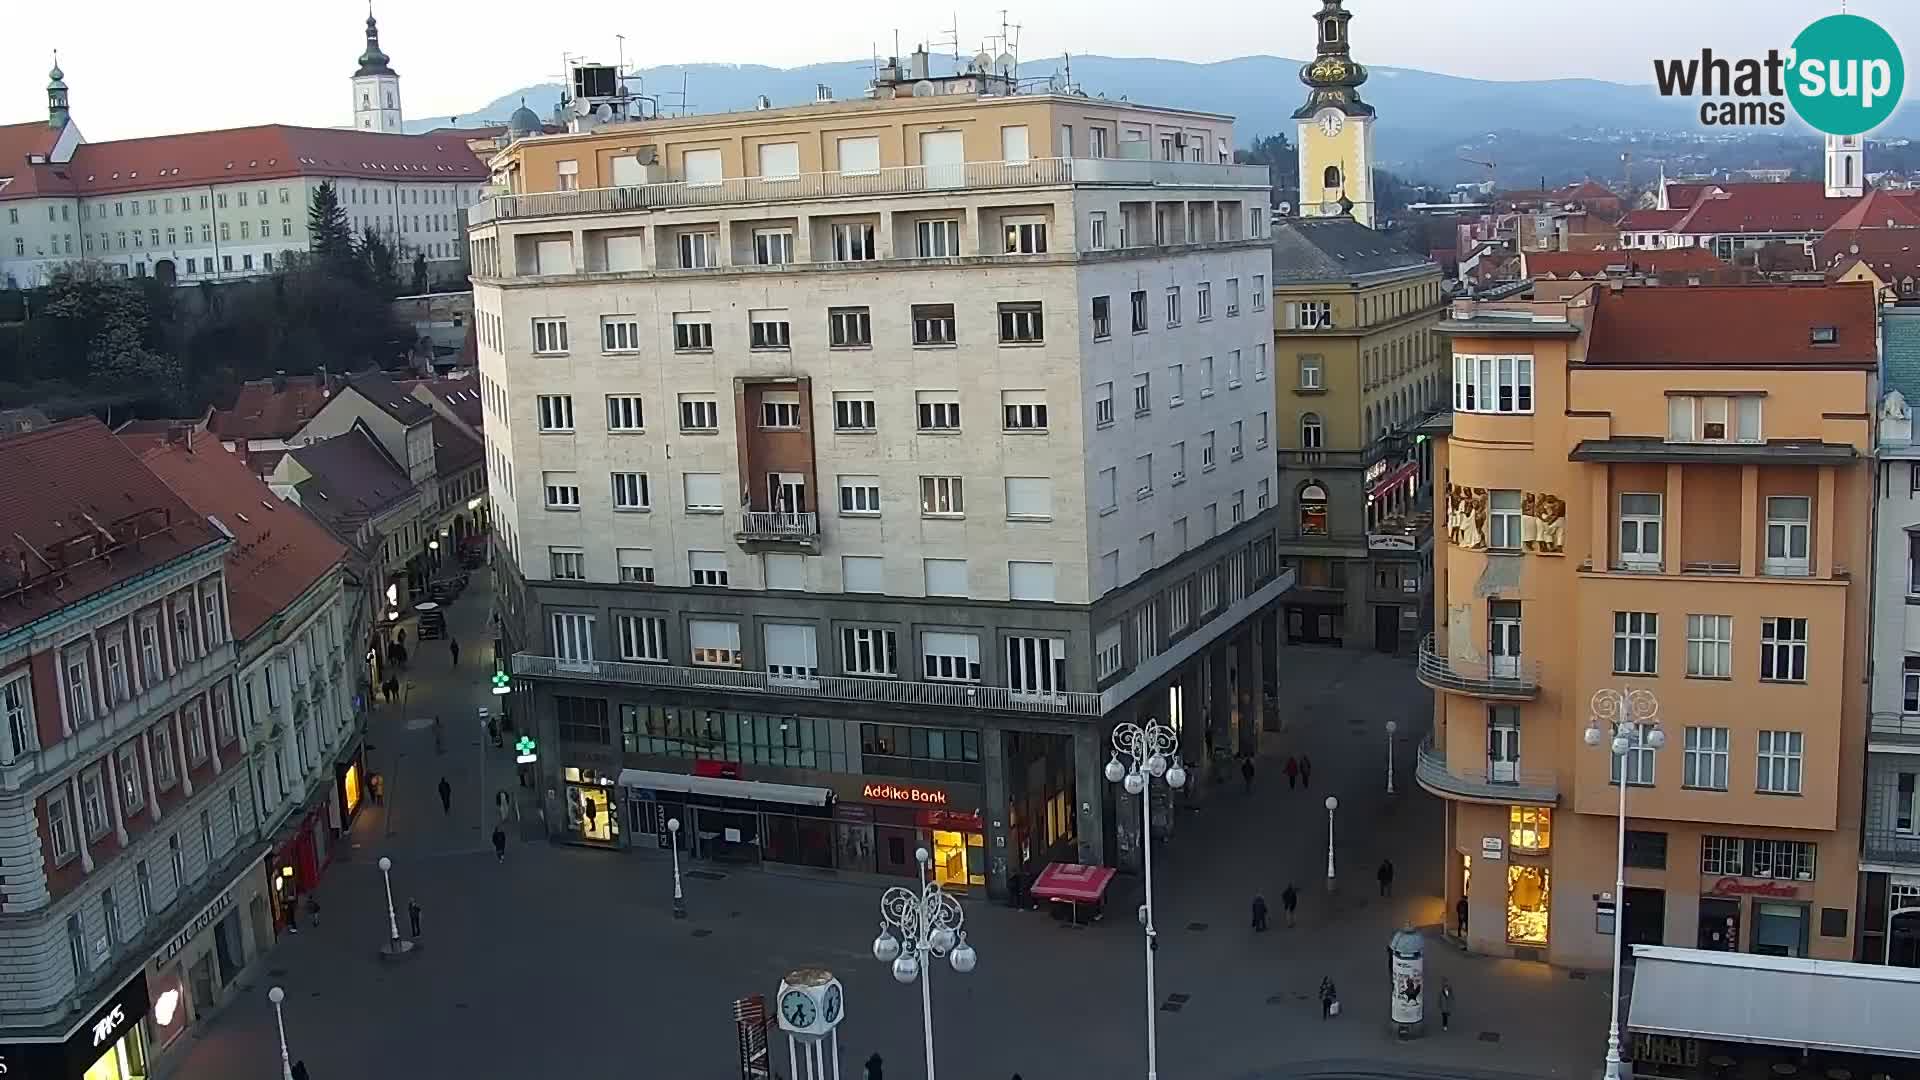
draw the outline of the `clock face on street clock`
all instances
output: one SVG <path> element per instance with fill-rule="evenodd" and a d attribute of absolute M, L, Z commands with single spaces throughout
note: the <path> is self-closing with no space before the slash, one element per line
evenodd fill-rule
<path fill-rule="evenodd" d="M 797 1028 L 806 1028 L 813 1025 L 816 1015 L 816 1008 L 812 998 L 803 992 L 795 990 L 785 995 L 780 1004 L 781 1014 L 790 1026 Z"/>
<path fill-rule="evenodd" d="M 1337 136 L 1344 128 L 1344 116 L 1339 110 L 1329 108 L 1321 111 L 1316 118 L 1317 127 L 1328 137 Z"/>
<path fill-rule="evenodd" d="M 830 1025 L 835 1023 L 839 1020 L 843 1004 L 841 987 L 836 983 L 829 985 L 825 993 L 822 1011 L 822 1018 L 824 1022 Z"/>

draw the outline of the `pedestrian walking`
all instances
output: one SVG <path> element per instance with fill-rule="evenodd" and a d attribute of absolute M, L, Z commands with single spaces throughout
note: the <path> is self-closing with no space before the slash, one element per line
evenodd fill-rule
<path fill-rule="evenodd" d="M 1284 765 L 1283 770 L 1287 777 L 1290 791 L 1296 787 L 1299 771 L 1299 763 L 1295 757 L 1289 756 Z"/>
<path fill-rule="evenodd" d="M 422 909 L 416 898 L 410 896 L 407 903 L 407 909 L 410 923 L 411 937 L 418 938 L 421 934 L 421 919 Z"/>
<path fill-rule="evenodd" d="M 507 837 L 503 827 L 497 824 L 492 834 L 492 841 L 496 854 L 496 862 L 503 862 L 506 848 Z"/>
<path fill-rule="evenodd" d="M 1441 1014 L 1443 1032 L 1450 1029 L 1450 1023 L 1454 1005 L 1454 995 L 1449 979 L 1443 977 L 1439 998 L 1439 1006 Z"/>
<path fill-rule="evenodd" d="M 1252 928 L 1255 932 L 1263 932 L 1267 931 L 1268 915 L 1268 906 L 1262 895 L 1257 894 L 1253 897 L 1251 906 Z"/>
<path fill-rule="evenodd" d="M 1322 1019 L 1337 1016 L 1340 1008 L 1335 985 L 1329 976 L 1325 976 L 1319 988 L 1319 995 L 1322 1007 Z"/>
<path fill-rule="evenodd" d="M 1287 927 L 1295 926 L 1295 915 L 1298 899 L 1298 891 L 1290 881 L 1281 896 L 1282 905 Z"/>
<path fill-rule="evenodd" d="M 310 1080 L 310 1075 L 303 1059 L 295 1062 L 290 1071 L 292 1080 Z"/>
<path fill-rule="evenodd" d="M 864 1066 L 864 1080 L 883 1080 L 883 1060 L 877 1052 L 870 1056 Z"/>
<path fill-rule="evenodd" d="M 1246 794 L 1250 794 L 1253 786 L 1255 775 L 1255 766 L 1251 755 L 1242 759 L 1241 773 Z"/>
<path fill-rule="evenodd" d="M 374 773 L 370 776 L 369 783 L 373 801 L 376 806 L 384 805 L 384 775 L 380 773 Z"/>
<path fill-rule="evenodd" d="M 1464 939 L 1467 933 L 1469 913 L 1469 905 L 1468 898 L 1464 895 L 1459 898 L 1455 906 L 1455 910 L 1458 935 Z"/>
<path fill-rule="evenodd" d="M 438 791 L 443 807 L 443 813 L 450 814 L 450 808 L 452 789 L 448 780 L 443 776 L 438 783 Z"/>
<path fill-rule="evenodd" d="M 285 914 L 289 933 L 297 934 L 299 930 L 298 923 L 298 916 L 301 903 L 301 898 L 295 893 L 285 908 Z"/>
<path fill-rule="evenodd" d="M 310 893 L 306 899 L 306 908 L 310 924 L 317 927 L 319 923 L 320 907 L 316 896 Z"/>
<path fill-rule="evenodd" d="M 459 643 L 456 639 L 449 637 L 449 649 L 451 656 L 452 665 L 457 668 L 459 663 L 460 651 Z"/>
<path fill-rule="evenodd" d="M 510 798 L 506 790 L 502 789 L 496 794 L 496 806 L 499 820 L 504 822 L 509 816 L 511 803 Z"/>
<path fill-rule="evenodd" d="M 1383 860 L 1375 874 L 1379 885 L 1379 896 L 1384 897 L 1391 896 L 1394 873 L 1394 868 L 1391 860 Z"/>
<path fill-rule="evenodd" d="M 404 627 L 397 632 L 397 644 L 403 649 L 405 648 L 407 635 Z"/>
<path fill-rule="evenodd" d="M 1312 767 L 1310 757 L 1302 753 L 1300 760 L 1300 768 L 1302 788 L 1310 788 Z"/>

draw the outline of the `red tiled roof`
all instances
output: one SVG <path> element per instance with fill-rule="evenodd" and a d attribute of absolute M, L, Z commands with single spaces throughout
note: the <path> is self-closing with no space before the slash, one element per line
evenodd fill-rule
<path fill-rule="evenodd" d="M 226 555 L 229 616 L 235 639 L 245 639 L 314 584 L 346 557 L 346 549 L 302 509 L 280 499 L 236 454 L 225 452 L 213 438 L 202 437 L 189 444 L 168 444 L 163 436 L 142 435 L 123 439 L 153 473 L 200 514 L 214 517 L 234 535 L 234 545 Z"/>
<path fill-rule="evenodd" d="M 1690 209 L 1706 190 L 1722 186 L 1709 182 L 1684 183 L 1670 182 L 1665 186 L 1668 206 L 1678 209 Z"/>
<path fill-rule="evenodd" d="M 1595 310 L 1584 360 L 1588 364 L 1627 367 L 1874 367 L 1877 362 L 1877 301 L 1869 283 L 1828 285 L 1775 285 L 1630 287 L 1617 291 L 1594 289 Z M 1814 327 L 1831 327 L 1836 331 L 1834 344 L 1813 344 Z"/>
<path fill-rule="evenodd" d="M 1884 280 L 1893 280 L 1906 275 L 1920 275 L 1920 229 L 1865 229 L 1845 233 L 1830 231 L 1816 246 L 1816 256 L 1822 268 L 1842 266 L 1855 259 L 1864 262 Z"/>
<path fill-rule="evenodd" d="M 27 197 L 37 194 L 45 181 L 53 176 L 53 170 L 60 167 L 29 162 L 29 157 L 50 155 L 63 129 L 50 127 L 44 120 L 0 126 L 0 199 Z"/>
<path fill-rule="evenodd" d="M 483 410 L 479 380 L 471 375 L 460 377 L 444 377 L 429 379 L 414 379 L 396 380 L 394 384 L 409 394 L 414 394 L 417 388 L 423 388 L 444 404 L 447 409 L 476 432 L 482 428 Z"/>
<path fill-rule="evenodd" d="M 1668 231 L 1687 215 L 1687 209 L 1658 210 L 1654 209 L 1636 209 L 1628 212 L 1618 223 L 1618 230 L 1624 232 Z"/>
<path fill-rule="evenodd" d="M 1554 199 L 1563 201 L 1618 199 L 1618 195 L 1605 186 L 1588 178 L 1578 183 L 1559 188 L 1551 194 Z"/>
<path fill-rule="evenodd" d="M 1822 232 L 1852 205 L 1849 200 L 1827 199 L 1822 182 L 1804 182 L 1726 184 L 1719 193 L 1701 198 L 1672 230 L 1679 233 L 1700 234 Z"/>
<path fill-rule="evenodd" d="M 215 411 L 211 423 L 212 430 L 225 440 L 254 439 L 261 440 L 290 438 L 314 416 L 326 402 L 329 395 L 318 376 L 294 376 L 286 378 L 284 389 L 276 389 L 275 379 L 257 380 L 244 383 L 231 409 Z"/>
<path fill-rule="evenodd" d="M 41 185 L 66 194 L 83 196 L 163 189 L 228 182 L 270 181 L 305 176 L 318 176 L 402 182 L 485 182 L 489 171 L 460 137 L 390 134 L 350 129 L 305 128 L 283 125 L 259 126 L 80 144 L 71 162 L 41 176 Z"/>
<path fill-rule="evenodd" d="M 1875 188 L 1859 199 L 1829 227 L 1829 231 L 1911 227 L 1920 227 L 1920 212 L 1916 212 L 1906 200 L 1898 197 L 1893 192 Z"/>
<path fill-rule="evenodd" d="M 1528 276 L 1567 277 L 1576 274 L 1586 277 L 1602 274 L 1612 267 L 1625 267 L 1628 273 L 1656 273 L 1674 271 L 1724 269 L 1727 265 L 1704 248 L 1692 247 L 1668 249 L 1622 249 L 1568 252 L 1531 252 L 1521 254 Z"/>
<path fill-rule="evenodd" d="M 14 629 L 222 539 L 221 534 L 149 470 L 98 421 L 88 416 L 0 439 L 0 549 L 0 629 Z M 95 553 L 109 541 L 103 531 L 118 540 L 107 554 Z M 48 561 L 66 568 L 57 579 L 49 573 Z M 26 581 L 42 583 L 19 592 L 23 570 Z M 51 586 L 56 579 L 63 583 L 57 594 Z"/>

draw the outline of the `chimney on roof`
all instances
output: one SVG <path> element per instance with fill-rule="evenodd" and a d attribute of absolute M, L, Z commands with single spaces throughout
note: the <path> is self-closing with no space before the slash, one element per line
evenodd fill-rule
<path fill-rule="evenodd" d="M 1613 277 L 1608 280 L 1609 291 L 1616 293 L 1621 292 L 1624 286 L 1624 280 L 1620 277 Z"/>

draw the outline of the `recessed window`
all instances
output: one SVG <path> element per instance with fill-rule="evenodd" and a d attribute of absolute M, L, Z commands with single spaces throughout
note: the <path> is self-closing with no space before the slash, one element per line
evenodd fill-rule
<path fill-rule="evenodd" d="M 1533 412 L 1533 360 L 1531 356 L 1463 356 L 1455 356 L 1454 394 L 1456 411 L 1505 414 L 1525 414 Z"/>
<path fill-rule="evenodd" d="M 650 488 L 647 474 L 642 472 L 613 472 L 612 477 L 613 506 L 616 511 L 643 511 L 651 508 Z"/>
<path fill-rule="evenodd" d="M 750 311 L 750 346 L 754 349 L 784 350 L 790 348 L 790 322 L 786 309 L 763 309 Z"/>
<path fill-rule="evenodd" d="M 1806 678 L 1808 639 L 1808 620 L 1804 618 L 1766 618 L 1761 620 L 1760 678 L 1765 681 L 1804 682 Z"/>
<path fill-rule="evenodd" d="M 695 619 L 688 622 L 691 663 L 699 666 L 739 668 L 743 663 L 738 622 Z"/>
<path fill-rule="evenodd" d="M 1810 525 L 1811 499 L 1804 496 L 1769 496 L 1766 500 L 1766 544 L 1763 573 L 1776 576 L 1806 576 L 1809 572 Z"/>
<path fill-rule="evenodd" d="M 685 509 L 690 513 L 719 513 L 723 510 L 725 487 L 720 473 L 698 472 L 683 473 L 683 492 Z"/>
<path fill-rule="evenodd" d="M 1690 678 L 1731 678 L 1733 622 L 1732 615 L 1688 614 L 1687 619 L 1688 643 L 1687 674 Z"/>
<path fill-rule="evenodd" d="M 570 432 L 574 430 L 574 419 L 572 399 L 570 395 L 537 395 L 537 403 L 539 430 L 543 432 Z"/>
<path fill-rule="evenodd" d="M 1041 254 L 1047 252 L 1047 224 L 1043 218 L 1007 218 L 1005 222 L 1005 253 Z"/>
<path fill-rule="evenodd" d="M 577 510 L 581 504 L 577 475 L 571 472 L 544 472 L 542 476 L 545 495 L 545 506 L 550 509 Z"/>
<path fill-rule="evenodd" d="M 729 584 L 730 574 L 724 553 L 713 551 L 696 551 L 688 552 L 691 583 L 696 586 L 725 586 Z"/>
<path fill-rule="evenodd" d="M 921 480 L 922 516 L 935 517 L 959 517 L 964 515 L 965 505 L 964 501 L 963 478 L 955 476 L 922 476 Z"/>
<path fill-rule="evenodd" d="M 656 581 L 652 550 L 647 548 L 624 548 L 616 548 L 616 557 L 620 581 L 624 583 L 652 584 Z M 658 649 L 659 655 L 635 656 L 633 650 L 623 649 L 623 659 L 665 659 L 664 646 L 662 643 Z M 664 635 L 664 626 L 659 632 Z"/>
<path fill-rule="evenodd" d="M 834 397 L 835 430 L 839 432 L 867 433 L 876 430 L 876 403 L 873 397 L 863 394 L 836 393 Z"/>
<path fill-rule="evenodd" d="M 1039 303 L 1024 303 L 1002 303 L 998 305 L 1000 340 L 1002 344 L 1036 344 L 1044 341 L 1044 321 L 1042 307 Z"/>
<path fill-rule="evenodd" d="M 607 400 L 607 423 L 609 433 L 630 433 L 645 431 L 643 400 L 639 395 L 608 395 Z"/>
<path fill-rule="evenodd" d="M 1614 612 L 1614 672 L 1620 674 L 1657 675 L 1658 613 L 1646 612 Z"/>
<path fill-rule="evenodd" d="M 718 430 L 718 401 L 710 396 L 689 396 L 683 395 L 679 402 L 681 432 L 713 432 Z"/>
<path fill-rule="evenodd" d="M 1053 484 L 1051 477 L 1009 477 L 1005 479 L 1006 513 L 1009 520 L 1050 520 L 1052 516 L 1051 500 Z"/>
<path fill-rule="evenodd" d="M 1522 494 L 1516 490 L 1493 490 L 1489 496 L 1489 525 L 1488 548 L 1499 550 L 1519 550 L 1522 545 L 1521 533 L 1522 519 Z"/>
<path fill-rule="evenodd" d="M 1111 337 L 1110 296 L 1094 296 L 1091 301 L 1091 311 L 1092 333 L 1094 340 L 1102 340 Z"/>
<path fill-rule="evenodd" d="M 678 237 L 679 267 L 685 269 L 703 269 L 716 267 L 719 247 L 717 232 L 682 232 Z"/>
<path fill-rule="evenodd" d="M 829 310 L 830 345 L 840 348 L 870 347 L 872 343 L 870 310 L 865 307 L 849 308 L 833 308 Z"/>
<path fill-rule="evenodd" d="M 549 355 L 562 354 L 568 352 L 568 337 L 566 320 L 558 318 L 541 318 L 532 320 L 533 350 L 535 354 Z"/>
<path fill-rule="evenodd" d="M 879 478 L 875 476 L 853 475 L 843 475 L 838 478 L 840 512 L 846 515 L 878 515 L 881 511 Z"/>
<path fill-rule="evenodd" d="M 1110 427 L 1114 422 L 1113 383 L 1104 381 L 1095 388 L 1094 405 L 1094 416 L 1096 428 Z"/>
<path fill-rule="evenodd" d="M 601 322 L 603 351 L 607 353 L 631 353 L 640 351 L 640 332 L 637 317 L 625 315 L 602 316 Z"/>
<path fill-rule="evenodd" d="M 1044 391 L 1022 391 L 1010 390 L 1002 392 L 1003 404 L 1003 429 L 1012 432 L 1041 432 L 1048 430 L 1048 414 Z"/>
<path fill-rule="evenodd" d="M 584 565 L 585 553 L 582 549 L 551 547 L 549 551 L 552 577 L 556 580 L 586 580 Z"/>
<path fill-rule="evenodd" d="M 1757 763 L 1757 777 L 1756 790 L 1764 793 L 1785 794 L 1800 794 L 1802 789 L 1804 734 L 1798 731 L 1772 730 L 1761 730 L 1756 733 Z"/>
<path fill-rule="evenodd" d="M 1731 734 L 1730 729 L 1723 727 L 1688 726 L 1685 730 L 1683 785 L 1690 788 L 1724 791 L 1728 789 Z"/>
<path fill-rule="evenodd" d="M 875 225 L 868 223 L 834 223 L 831 227 L 831 258 L 835 261 L 869 261 L 877 258 L 877 250 L 875 242 Z"/>
<path fill-rule="evenodd" d="M 784 265 L 793 262 L 793 231 L 789 229 L 757 229 L 752 233 L 756 265 Z"/>
<path fill-rule="evenodd" d="M 1135 333 L 1145 333 L 1148 329 L 1147 293 L 1143 290 L 1131 292 L 1131 330 Z"/>
<path fill-rule="evenodd" d="M 798 391 L 763 391 L 761 397 L 761 427 L 766 430 L 799 430 L 801 426 L 801 408 Z"/>
<path fill-rule="evenodd" d="M 1619 498 L 1618 544 L 1620 562 L 1623 568 L 1630 570 L 1657 571 L 1662 569 L 1662 542 L 1663 536 L 1662 495 L 1657 493 L 1623 493 Z"/>
<path fill-rule="evenodd" d="M 705 312 L 692 313 L 674 313 L 673 318 L 675 350 L 683 352 L 696 351 L 710 351 L 713 346 L 711 315 Z"/>
<path fill-rule="evenodd" d="M 957 432 L 960 428 L 960 402 L 957 394 L 950 391 L 920 391 L 915 393 L 918 429 L 923 432 Z"/>
<path fill-rule="evenodd" d="M 958 219 L 933 219 L 916 222 L 917 257 L 922 258 L 948 258 L 960 255 L 960 232 Z"/>
<path fill-rule="evenodd" d="M 915 304 L 911 310 L 913 325 L 913 344 L 925 346 L 932 345 L 938 346 L 953 345 L 956 340 L 956 324 L 954 306 L 950 304 Z"/>

